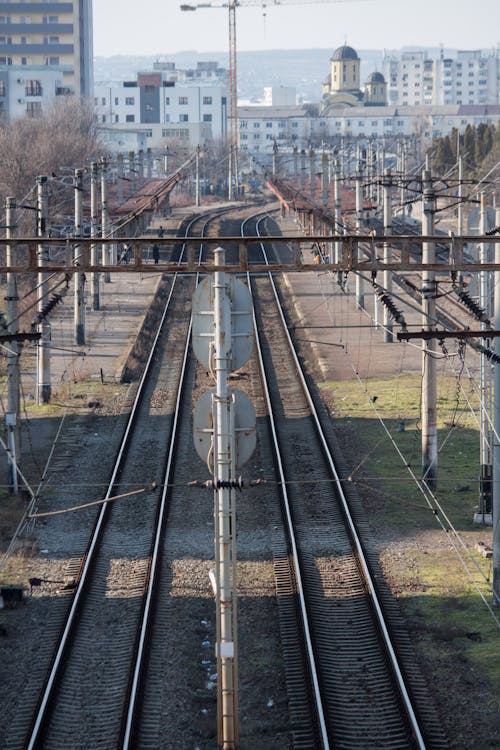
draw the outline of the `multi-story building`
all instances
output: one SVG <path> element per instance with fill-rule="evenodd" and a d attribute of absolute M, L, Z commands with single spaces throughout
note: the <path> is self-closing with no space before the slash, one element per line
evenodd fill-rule
<path fill-rule="evenodd" d="M 319 146 L 323 143 L 334 143 L 342 138 L 369 139 L 386 139 L 406 137 L 415 137 L 423 146 L 430 145 L 432 139 L 449 135 L 454 128 L 463 133 L 468 125 L 476 126 L 482 123 L 498 125 L 500 121 L 500 105 L 462 105 L 430 106 L 423 105 L 408 107 L 385 106 L 379 107 L 358 106 L 341 108 L 328 115 L 311 116 L 304 105 L 292 108 L 274 107 L 238 107 L 240 148 L 251 153 L 270 153 L 276 147 L 287 147 L 296 146 L 301 149 Z"/>
<path fill-rule="evenodd" d="M 437 58 L 432 58 L 426 50 L 407 51 L 395 54 L 384 54 L 382 69 L 388 84 L 388 94 L 389 104 L 409 106 L 415 106 L 423 104 L 436 105 L 473 105 L 496 104 L 500 102 L 500 60 L 499 49 L 488 52 L 480 50 L 459 51 L 453 56 L 445 56 L 444 52 Z"/>
<path fill-rule="evenodd" d="M 81 97 L 91 97 L 93 88 L 92 0 L 24 2 L 0 2 L 0 110 L 12 118 L 39 112 L 56 96 L 71 94 Z"/>
<path fill-rule="evenodd" d="M 204 141 L 227 138 L 228 93 L 226 84 L 220 77 L 202 76 L 195 79 L 185 78 L 166 63 L 151 71 L 138 73 L 136 80 L 123 82 L 115 86 L 96 85 L 94 92 L 94 110 L 97 124 L 106 129 L 108 139 L 114 130 L 118 131 L 117 144 L 120 139 L 119 131 L 146 131 L 147 147 L 157 147 L 165 137 L 185 139 L 192 147 Z"/>

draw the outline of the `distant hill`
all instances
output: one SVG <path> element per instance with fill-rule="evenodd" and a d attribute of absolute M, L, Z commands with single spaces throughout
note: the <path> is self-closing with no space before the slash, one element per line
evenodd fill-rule
<path fill-rule="evenodd" d="M 243 51 L 238 53 L 237 61 L 238 69 L 238 98 L 249 100 L 262 98 L 264 86 L 295 86 L 299 100 L 316 102 L 321 99 L 323 82 L 329 73 L 332 49 L 252 51 Z M 196 67 L 197 61 L 216 61 L 223 67 L 228 67 L 228 52 L 199 53 L 195 51 L 187 51 L 170 55 L 160 56 L 130 56 L 96 57 L 94 63 L 94 76 L 96 83 L 108 83 L 134 79 L 138 71 L 151 69 L 153 62 L 159 59 L 174 62 L 178 69 Z M 362 62 L 361 69 L 362 82 L 366 79 L 371 72 L 380 67 L 383 54 L 382 50 L 358 50 Z"/>

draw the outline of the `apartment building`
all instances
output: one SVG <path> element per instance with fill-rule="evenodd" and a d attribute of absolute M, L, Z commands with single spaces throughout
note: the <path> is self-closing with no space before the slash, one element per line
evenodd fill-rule
<path fill-rule="evenodd" d="M 94 111 L 97 124 L 106 130 L 109 138 L 113 130 L 117 130 L 117 144 L 121 141 L 120 131 L 146 132 L 147 147 L 159 146 L 164 138 L 179 138 L 186 141 L 192 146 L 210 139 L 227 139 L 228 92 L 226 83 L 212 76 L 200 77 L 193 80 L 177 73 L 173 76 L 173 69 L 166 67 L 138 73 L 136 80 L 110 86 L 102 84 L 94 86 Z"/>
<path fill-rule="evenodd" d="M 384 54 L 382 71 L 388 84 L 388 104 L 404 106 L 433 105 L 484 105 L 500 103 L 500 58 L 499 49 L 490 51 L 476 50 L 459 50 L 451 56 L 443 52 L 437 57 L 432 57 L 427 50 L 404 51 L 397 53 Z"/>
<path fill-rule="evenodd" d="M 323 143 L 334 143 L 346 138 L 374 140 L 407 137 L 415 137 L 423 145 L 431 145 L 432 139 L 449 135 L 454 128 L 463 133 L 467 125 L 477 126 L 482 123 L 498 125 L 500 121 L 500 105 L 445 105 L 441 106 L 419 105 L 421 106 L 346 107 L 328 115 L 310 116 L 304 106 L 288 107 L 238 107 L 240 149 L 252 153 L 271 153 L 275 147 L 287 147 L 296 146 L 300 149 L 319 146 Z"/>
<path fill-rule="evenodd" d="M 0 2 L 0 110 L 12 119 L 26 114 L 37 115 L 55 96 L 74 95 L 81 97 L 91 97 L 93 88 L 92 0 L 75 0 L 68 2 L 52 0 L 52 2 Z"/>

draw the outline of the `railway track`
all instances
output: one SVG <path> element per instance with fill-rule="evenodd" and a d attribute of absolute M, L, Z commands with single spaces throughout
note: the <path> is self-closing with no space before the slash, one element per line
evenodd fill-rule
<path fill-rule="evenodd" d="M 273 279 L 271 274 L 251 281 L 256 310 L 256 333 L 269 413 L 282 500 L 282 511 L 288 530 L 289 554 L 276 554 L 277 591 L 294 591 L 295 610 L 290 605 L 283 614 L 285 633 L 293 630 L 293 616 L 300 614 L 296 636 L 301 635 L 302 648 L 297 650 L 295 636 L 283 644 L 288 657 L 287 677 L 291 705 L 297 708 L 297 717 L 291 717 L 291 724 L 299 728 L 294 737 L 294 746 L 302 748 L 331 747 L 359 748 L 364 747 L 446 747 L 446 742 L 407 644 L 399 643 L 399 656 L 396 651 L 388 622 L 397 619 L 387 591 L 379 594 L 381 573 L 374 555 L 367 546 L 368 535 L 361 510 L 350 493 L 346 493 L 334 455 L 292 344 Z M 308 716 L 303 716 L 306 704 L 309 708 Z"/>
<path fill-rule="evenodd" d="M 371 550 L 360 504 L 345 480 L 342 460 L 330 457 L 335 445 L 325 413 L 308 392 L 290 343 L 270 275 L 250 279 L 256 307 L 256 331 L 261 350 L 234 378 L 257 403 L 259 449 L 245 470 L 249 476 L 267 477 L 267 487 L 246 489 L 238 503 L 240 574 L 245 591 L 245 577 L 259 565 L 266 571 L 260 597 L 240 603 L 242 747 L 261 748 L 445 748 L 446 744 L 393 601 L 383 586 L 376 554 Z M 29 706 L 4 747 L 8 748 L 152 748 L 215 747 L 214 663 L 214 603 L 208 576 L 213 557 L 213 510 L 210 492 L 187 485 L 201 474 L 193 449 L 191 415 L 195 398 L 212 383 L 207 372 L 193 362 L 189 352 L 190 302 L 195 278 L 179 276 L 171 290 L 163 324 L 128 419 L 120 418 L 126 437 L 117 454 L 104 505 L 95 522 L 95 536 L 72 563 L 75 582 L 58 608 L 70 612 L 67 621 L 59 617 L 52 627 L 63 635 L 51 658 L 52 665 L 28 734 L 26 730 Z M 255 669 L 260 685 L 248 685 L 247 666 L 266 653 L 266 665 Z M 227 219 L 214 216 L 211 233 L 236 236 L 219 227 Z M 261 691 L 275 695 L 252 713 Z M 379 610 L 388 611 L 387 620 L 378 618 Z M 138 491 L 119 501 L 110 498 Z M 289 252 L 285 245 L 269 252 Z"/>

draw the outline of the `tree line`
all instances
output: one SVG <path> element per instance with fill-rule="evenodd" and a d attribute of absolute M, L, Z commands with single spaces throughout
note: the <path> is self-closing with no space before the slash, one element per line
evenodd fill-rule
<path fill-rule="evenodd" d="M 464 177 L 475 177 L 485 170 L 488 164 L 500 159 L 500 125 L 482 123 L 477 126 L 467 125 L 464 133 L 459 133 L 458 128 L 453 128 L 450 134 L 434 140 L 431 150 L 433 170 L 439 174 L 443 174 L 455 166 L 460 154 L 464 159 Z"/>

